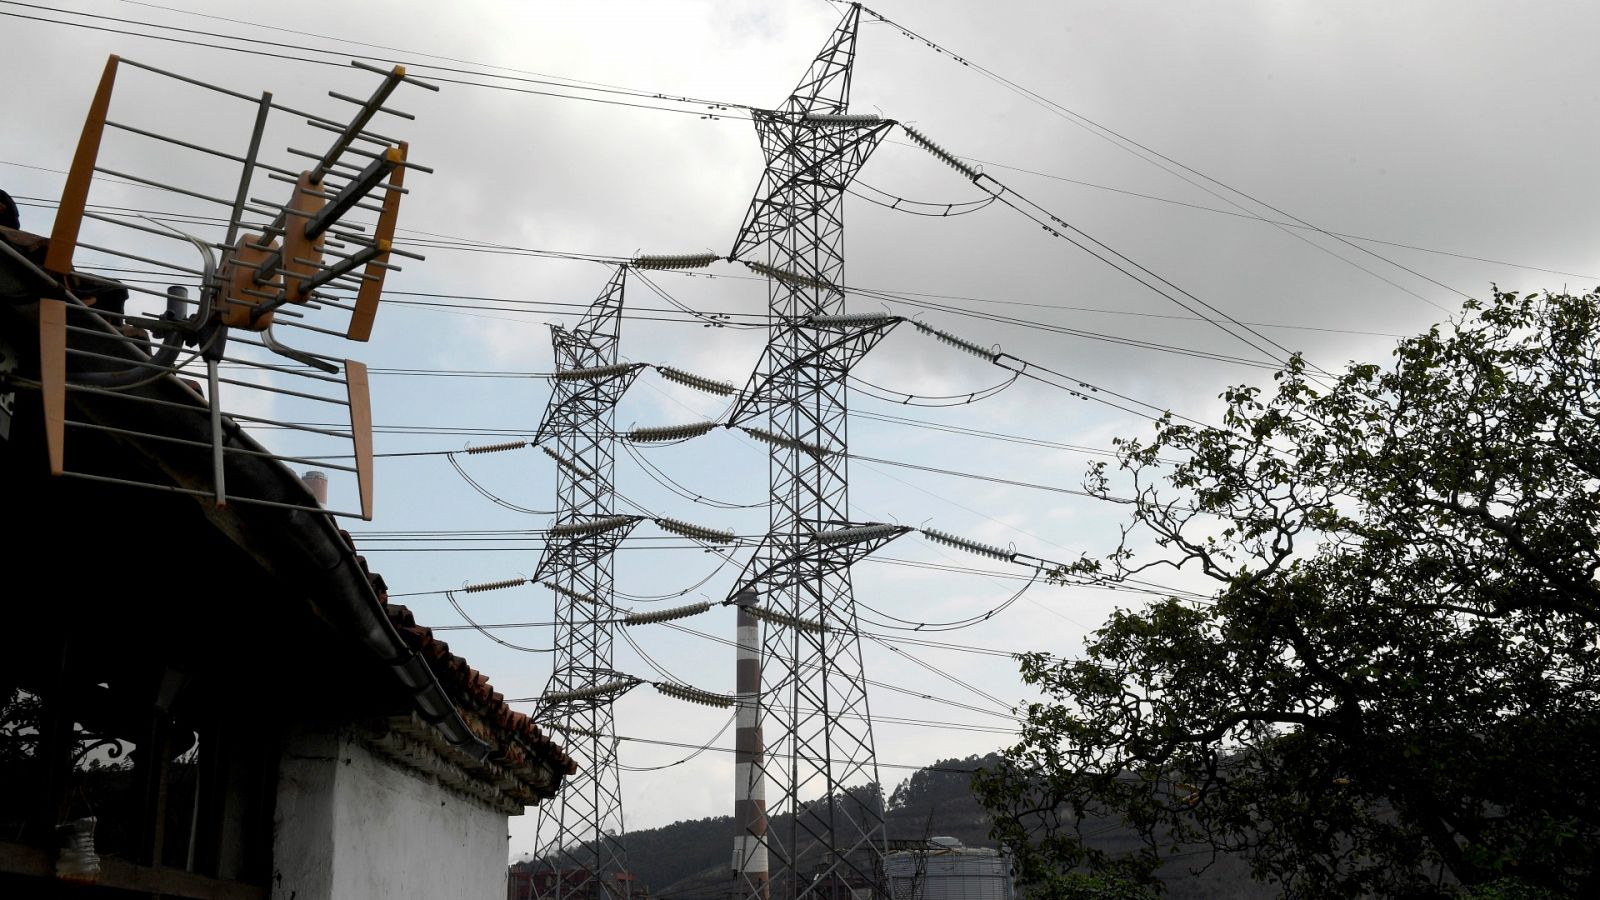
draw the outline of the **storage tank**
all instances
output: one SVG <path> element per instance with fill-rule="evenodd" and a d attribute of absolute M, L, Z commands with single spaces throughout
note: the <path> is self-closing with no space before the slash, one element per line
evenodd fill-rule
<path fill-rule="evenodd" d="M 993 848 L 965 848 L 958 839 L 936 836 L 930 840 L 928 847 L 887 853 L 884 860 L 884 870 L 893 900 L 1013 900 L 1014 891 L 1009 859 Z"/>

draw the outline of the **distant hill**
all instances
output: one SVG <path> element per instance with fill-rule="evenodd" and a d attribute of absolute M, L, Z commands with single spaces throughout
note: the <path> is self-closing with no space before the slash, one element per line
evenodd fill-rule
<path fill-rule="evenodd" d="M 731 815 L 683 821 L 656 828 L 630 832 L 627 837 L 629 867 L 654 897 L 675 900 L 727 900 L 731 895 L 730 865 L 735 827 Z M 989 816 L 970 790 L 970 771 L 998 761 L 998 754 L 939 761 L 914 773 L 890 792 L 883 815 L 889 840 L 919 840 L 934 836 L 951 836 L 973 847 L 995 846 L 989 837 Z M 1278 891 L 1250 880 L 1244 861 L 1225 857 L 1196 874 L 1189 870 L 1206 864 L 1210 854 L 1182 849 L 1163 873 L 1168 897 L 1178 900 L 1209 900 L 1213 898 L 1265 898 L 1277 896 Z M 1132 830 L 1109 822 L 1085 829 L 1096 834 L 1095 844 L 1109 850 L 1134 849 L 1139 842 Z M 781 834 L 785 818 L 770 823 L 775 833 Z"/>

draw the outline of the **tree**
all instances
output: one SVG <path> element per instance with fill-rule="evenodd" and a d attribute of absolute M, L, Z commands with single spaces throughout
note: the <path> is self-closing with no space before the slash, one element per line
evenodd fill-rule
<path fill-rule="evenodd" d="M 1152 442 L 1119 441 L 1118 467 L 1093 466 L 1087 484 L 1102 497 L 1131 488 L 1131 519 L 1109 559 L 1080 561 L 1057 577 L 1122 579 L 1172 567 L 1203 573 L 1215 589 L 1204 601 L 1174 598 L 1114 614 L 1092 637 L 1083 660 L 1026 654 L 1022 673 L 1047 699 L 1028 706 L 1021 740 L 977 785 L 1024 877 L 1050 894 L 1068 873 L 1085 872 L 1146 882 L 1178 844 L 1244 854 L 1257 878 L 1278 882 L 1289 896 L 1600 896 L 1600 516 L 1600 297 L 1496 292 L 1491 302 L 1469 304 L 1459 322 L 1400 342 L 1391 367 L 1354 363 L 1335 378 L 1293 358 L 1270 390 L 1231 388 L 1221 428 L 1195 427 L 1161 419 Z M 1088 824 L 1127 821 L 1143 838 L 1140 850 L 1116 855 L 1095 848 Z"/>

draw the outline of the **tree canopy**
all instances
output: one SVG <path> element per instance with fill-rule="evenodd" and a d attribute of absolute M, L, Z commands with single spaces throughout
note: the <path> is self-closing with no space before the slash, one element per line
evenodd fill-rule
<path fill-rule="evenodd" d="M 1195 427 L 1163 418 L 1150 441 L 1119 441 L 1118 464 L 1093 466 L 1087 482 L 1102 497 L 1132 489 L 1132 514 L 1116 552 L 1058 573 L 1059 577 L 1127 578 L 1170 567 L 1202 573 L 1213 587 L 1205 601 L 1172 598 L 1115 614 L 1092 636 L 1081 660 L 1034 653 L 1022 659 L 1023 675 L 1046 699 L 1028 706 L 1021 740 L 977 784 L 1022 875 L 1046 896 L 1084 896 L 1085 878 L 1144 884 L 1178 843 L 1246 856 L 1255 875 L 1302 897 L 1600 895 L 1600 459 L 1600 296 L 1496 292 L 1491 301 L 1469 304 L 1457 322 L 1399 342 L 1392 365 L 1354 364 L 1333 375 L 1293 358 L 1270 390 L 1231 388 L 1221 427 Z M 1141 850 L 1114 856 L 1095 848 L 1082 823 L 1122 817 L 1145 839 Z"/>

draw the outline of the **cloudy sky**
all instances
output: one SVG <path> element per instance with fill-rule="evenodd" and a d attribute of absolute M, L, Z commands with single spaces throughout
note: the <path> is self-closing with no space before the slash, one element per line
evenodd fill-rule
<path fill-rule="evenodd" d="M 1592 4 L 1418 2 L 1000 3 L 882 0 L 875 10 L 949 52 L 864 16 L 852 108 L 911 124 L 958 156 L 1189 294 L 1325 367 L 1385 358 L 1396 337 L 1426 328 L 1490 289 L 1580 289 L 1600 282 L 1600 190 L 1591 172 L 1600 119 L 1591 43 L 1600 13 Z M 412 178 L 401 225 L 418 244 L 452 240 L 395 276 L 372 343 L 340 351 L 381 369 L 429 372 L 374 375 L 379 452 L 447 451 L 530 433 L 549 394 L 544 379 L 461 377 L 460 372 L 548 372 L 550 323 L 567 322 L 608 280 L 606 265 L 549 256 L 729 251 L 762 167 L 753 128 L 737 109 L 634 96 L 634 91 L 764 108 L 780 104 L 843 12 L 825 0 L 767 2 L 315 3 L 256 4 L 0 3 L 0 74 L 11 88 L 0 135 L 0 185 L 23 201 L 24 226 L 46 232 L 83 113 L 108 52 L 307 109 L 344 115 L 325 92 L 370 93 L 373 75 L 333 64 L 355 55 L 404 61 L 443 91 L 402 90 L 392 102 L 417 120 L 380 122 L 436 173 Z M 868 163 L 846 208 L 846 282 L 901 299 L 851 299 L 852 311 L 889 309 L 1159 408 L 1209 419 L 1226 385 L 1269 380 L 1273 360 L 1174 303 L 998 204 L 947 218 L 874 205 L 885 196 L 965 210 L 986 195 L 896 131 Z M 926 525 L 1051 559 L 1108 551 L 1121 514 L 1075 495 L 1091 449 L 1150 432 L 1148 420 L 1024 380 L 970 405 L 934 400 L 999 386 L 1007 374 L 902 327 L 858 369 L 852 453 L 1030 486 L 858 461 L 850 484 L 855 519 Z M 888 785 L 933 759 L 987 751 L 1006 743 L 1009 707 L 1028 697 L 1008 659 L 974 650 L 1075 652 L 1097 620 L 1138 595 L 1034 585 L 1001 614 L 977 626 L 930 637 L 967 648 L 867 644 L 878 755 Z M 376 521 L 353 525 L 364 552 L 425 624 L 462 625 L 440 590 L 532 574 L 539 541 L 509 533 L 550 523 L 487 501 L 436 454 L 382 460 Z M 617 466 L 618 489 L 651 511 L 755 536 L 765 529 L 764 499 L 767 465 L 761 446 L 721 430 L 698 441 L 640 453 L 704 504 L 674 494 L 624 452 Z M 856 569 L 856 595 L 876 619 L 956 620 L 1000 605 L 1026 583 L 1025 573 L 911 536 Z M 704 328 L 635 282 L 622 354 L 743 384 L 763 347 L 763 329 Z M 670 768 L 623 774 L 630 828 L 731 812 L 732 757 L 716 748 Z M 643 686 L 615 706 L 623 763 L 644 770 L 682 760 L 689 751 L 646 741 L 731 747 L 726 712 L 684 706 Z M 645 525 L 618 558 L 619 602 L 644 609 L 656 595 L 722 599 L 748 549 L 727 565 L 700 551 L 654 549 Z M 616 652 L 619 671 L 732 691 L 732 649 L 686 632 L 640 629 Z M 219 147 L 243 147 L 250 111 L 220 111 L 149 79 L 128 81 L 113 115 L 161 123 Z M 765 309 L 765 284 L 726 262 L 693 277 L 660 273 L 651 280 L 681 305 L 747 317 Z M 542 453 L 463 457 L 461 464 L 488 491 L 516 506 L 550 509 L 553 471 Z M 619 427 L 695 421 L 720 414 L 723 402 L 645 374 L 617 410 Z M 537 695 L 549 674 L 549 654 L 512 651 L 467 630 L 446 636 L 510 698 Z M 480 623 L 549 622 L 549 592 L 531 586 L 463 600 Z M 92 200 L 171 212 L 174 199 L 110 184 Z M 732 637 L 733 614 L 721 608 L 689 624 L 716 638 Z M 129 143 L 127 168 L 171 169 L 171 159 Z M 497 632 L 525 647 L 549 647 L 548 627 Z M 513 823 L 513 853 L 532 849 L 532 815 Z M 353 486 L 335 477 L 333 507 L 353 508 Z M 258 181 L 258 197 L 286 187 Z"/>

